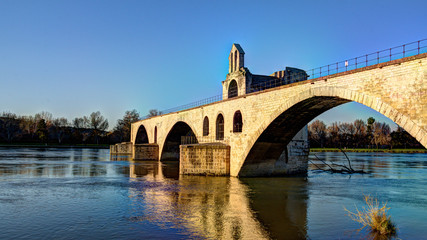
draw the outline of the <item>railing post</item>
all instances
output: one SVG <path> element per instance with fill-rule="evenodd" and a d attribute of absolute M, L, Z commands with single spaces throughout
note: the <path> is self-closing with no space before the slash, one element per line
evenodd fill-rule
<path fill-rule="evenodd" d="M 420 54 L 420 39 L 418 42 L 418 54 Z"/>
<path fill-rule="evenodd" d="M 391 61 L 392 54 L 391 53 L 391 48 L 389 49 L 390 61 Z"/>
<path fill-rule="evenodd" d="M 377 51 L 377 64 L 379 64 L 379 51 Z"/>
<path fill-rule="evenodd" d="M 355 59 L 355 69 L 357 69 L 357 56 Z"/>
<path fill-rule="evenodd" d="M 403 46 L 403 57 L 405 57 L 405 43 Z"/>
<path fill-rule="evenodd" d="M 329 64 L 328 66 L 328 76 L 329 74 Z"/>
<path fill-rule="evenodd" d="M 364 55 L 366 56 L 366 66 L 365 67 L 369 66 L 368 65 L 368 55 Z"/>
<path fill-rule="evenodd" d="M 336 64 L 336 73 L 338 73 L 338 61 Z"/>

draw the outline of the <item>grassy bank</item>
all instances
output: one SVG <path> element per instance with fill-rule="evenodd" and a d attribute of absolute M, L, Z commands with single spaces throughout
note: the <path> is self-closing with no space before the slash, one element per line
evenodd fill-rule
<path fill-rule="evenodd" d="M 376 152 L 395 153 L 427 153 L 427 149 L 378 149 L 358 148 L 348 148 L 346 149 L 342 149 L 346 152 Z M 340 149 L 336 148 L 310 148 L 310 152 L 340 152 Z"/>
<path fill-rule="evenodd" d="M 85 148 L 104 149 L 109 149 L 109 145 L 107 144 L 60 144 L 62 145 L 56 144 L 50 144 L 30 143 L 13 143 L 9 144 L 5 143 L 0 143 L 0 147 L 12 147 L 16 148 L 25 147 L 46 148 Z"/>

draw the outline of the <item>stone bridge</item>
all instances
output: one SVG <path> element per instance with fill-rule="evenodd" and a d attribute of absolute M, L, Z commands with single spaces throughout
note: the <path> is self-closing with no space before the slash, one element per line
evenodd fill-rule
<path fill-rule="evenodd" d="M 238 44 L 233 44 L 229 60 L 229 72 L 223 84 L 223 100 L 185 110 L 148 118 L 132 124 L 131 142 L 135 145 L 134 158 L 160 160 L 182 160 L 180 173 L 200 173 L 237 176 L 263 176 L 282 175 L 307 171 L 307 157 L 308 153 L 306 125 L 317 116 L 326 111 L 344 103 L 355 101 L 376 110 L 396 123 L 419 141 L 423 146 L 427 148 L 427 54 L 425 53 L 309 80 L 304 71 L 290 67 L 269 76 L 253 75 L 244 65 L 244 52 Z M 280 81 L 281 86 L 259 88 L 265 82 Z M 184 144 L 185 139 L 190 139 L 190 144 Z M 144 146 L 139 151 L 137 146 Z"/>

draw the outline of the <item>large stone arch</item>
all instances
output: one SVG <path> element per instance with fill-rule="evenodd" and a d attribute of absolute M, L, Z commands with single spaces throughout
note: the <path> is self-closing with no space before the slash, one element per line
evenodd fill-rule
<path fill-rule="evenodd" d="M 411 135 L 415 138 L 425 147 L 427 147 L 425 139 L 427 136 L 427 131 L 421 127 L 417 125 L 415 120 L 401 113 L 384 100 L 378 97 L 373 97 L 364 93 L 340 87 L 321 86 L 319 87 L 312 87 L 293 96 L 287 97 L 285 102 L 278 106 L 271 116 L 265 119 L 259 126 L 259 127 L 248 140 L 241 157 L 238 163 L 236 175 L 244 176 L 246 170 L 253 169 L 253 165 L 260 164 L 266 161 L 274 161 L 278 159 L 280 154 L 298 131 L 304 126 L 317 116 L 326 111 L 341 104 L 353 101 L 360 103 L 377 111 L 387 117 L 407 131 Z"/>
<path fill-rule="evenodd" d="M 196 144 L 197 142 L 196 132 L 193 129 L 188 123 L 182 121 L 178 121 L 170 127 L 166 136 L 160 149 L 160 160 L 169 161 L 167 160 L 178 161 L 179 159 L 179 145 L 181 145 L 181 137 L 186 136 L 193 137 Z"/>

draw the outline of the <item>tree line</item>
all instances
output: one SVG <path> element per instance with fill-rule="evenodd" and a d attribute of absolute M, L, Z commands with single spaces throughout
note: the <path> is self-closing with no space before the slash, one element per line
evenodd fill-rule
<path fill-rule="evenodd" d="M 63 117 L 55 118 L 51 113 L 43 111 L 32 116 L 19 116 L 13 113 L 6 112 L 0 113 L 0 143 L 21 143 L 64 144 L 112 144 L 125 141 L 130 141 L 131 123 L 141 119 L 139 113 L 134 109 L 125 112 L 124 117 L 118 120 L 114 129 L 108 132 L 109 122 L 99 111 L 93 112 L 88 116 L 76 117 L 71 120 Z M 159 111 L 152 109 L 147 117 L 158 115 Z"/>
<path fill-rule="evenodd" d="M 31 116 L 19 116 L 13 113 L 3 112 L 0 116 L 0 143 L 23 143 L 78 144 L 112 144 L 120 142 L 130 141 L 131 129 L 131 124 L 141 119 L 140 114 L 134 109 L 125 112 L 123 118 L 119 119 L 113 129 L 108 132 L 109 122 L 99 111 L 93 112 L 88 116 L 76 117 L 70 121 L 64 117 L 54 118 L 52 114 L 44 111 Z M 387 123 L 376 122 L 374 118 L 370 117 L 366 122 L 360 119 L 356 120 L 352 123 L 347 123 L 335 122 L 328 126 L 322 121 L 317 120 L 309 124 L 308 128 L 310 147 L 347 148 L 424 148 L 421 144 L 403 129 L 399 127 L 393 132 Z M 143 117 L 144 118 L 160 115 L 162 113 L 155 109 L 150 109 L 148 115 Z"/>
<path fill-rule="evenodd" d="M 353 123 L 347 123 L 335 122 L 328 126 L 323 121 L 317 120 L 308 125 L 308 130 L 310 145 L 311 147 L 332 148 L 340 147 L 341 148 L 424 148 L 421 144 L 401 127 L 398 127 L 395 131 L 391 131 L 390 127 L 387 123 L 381 122 L 377 122 L 373 117 L 369 117 L 366 122 L 360 119 L 355 120 Z"/>

